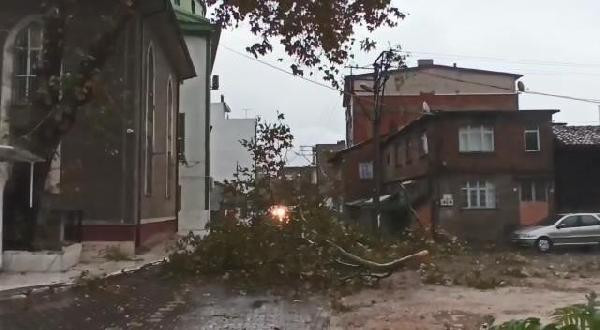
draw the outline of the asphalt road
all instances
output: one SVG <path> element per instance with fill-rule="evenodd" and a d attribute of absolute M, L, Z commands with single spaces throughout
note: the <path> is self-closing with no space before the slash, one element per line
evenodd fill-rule
<path fill-rule="evenodd" d="M 32 294 L 25 298 L 0 301 L 0 330 L 25 329 L 197 329 L 327 329 L 329 325 L 329 311 L 324 299 L 317 297 L 302 299 L 295 299 L 271 294 L 259 293 L 248 294 L 243 291 L 229 288 L 217 283 L 195 282 L 178 282 L 161 279 L 160 274 L 155 268 L 117 277 L 103 282 L 95 281 L 89 282 L 87 286 L 56 293 Z"/>

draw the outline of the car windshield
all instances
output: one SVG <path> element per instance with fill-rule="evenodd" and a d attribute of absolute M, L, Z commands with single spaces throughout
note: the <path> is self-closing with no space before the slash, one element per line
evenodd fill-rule
<path fill-rule="evenodd" d="M 552 215 L 554 216 L 549 216 L 539 223 L 539 225 L 542 225 L 547 226 L 556 224 L 557 221 L 561 219 L 564 215 Z"/>

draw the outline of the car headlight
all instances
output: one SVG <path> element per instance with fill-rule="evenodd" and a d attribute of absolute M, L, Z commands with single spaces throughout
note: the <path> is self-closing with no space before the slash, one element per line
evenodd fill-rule
<path fill-rule="evenodd" d="M 536 236 L 532 234 L 519 234 L 518 237 L 524 239 L 531 239 L 536 238 Z"/>

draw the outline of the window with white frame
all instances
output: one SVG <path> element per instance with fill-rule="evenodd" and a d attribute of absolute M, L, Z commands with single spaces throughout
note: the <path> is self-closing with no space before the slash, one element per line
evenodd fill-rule
<path fill-rule="evenodd" d="M 154 146 L 154 127 L 155 105 L 155 61 L 153 48 L 150 46 L 147 53 L 146 62 L 146 91 L 145 114 L 145 152 L 144 157 L 145 175 L 144 186 L 146 195 L 152 195 L 153 162 Z"/>
<path fill-rule="evenodd" d="M 166 124 L 166 164 L 167 162 L 166 171 L 166 183 L 165 196 L 167 199 L 171 197 L 171 191 L 173 184 L 174 170 L 175 163 L 174 154 L 174 119 L 175 113 L 173 84 L 172 79 L 169 79 L 167 87 L 167 101 Z"/>
<path fill-rule="evenodd" d="M 364 163 L 359 163 L 359 178 L 363 180 L 370 179 L 374 178 L 373 177 L 373 162 L 362 162 Z"/>
<path fill-rule="evenodd" d="M 41 23 L 37 22 L 33 22 L 18 33 L 15 43 L 15 50 L 14 87 L 13 89 L 14 103 L 19 105 L 28 104 L 37 88 L 37 70 L 40 60 L 42 49 L 43 32 Z"/>
<path fill-rule="evenodd" d="M 494 152 L 494 132 L 493 128 L 485 125 L 472 126 L 470 125 L 459 128 L 459 152 Z"/>
<path fill-rule="evenodd" d="M 540 128 L 537 127 L 533 128 L 529 128 L 525 129 L 524 134 L 525 151 L 540 151 L 540 138 L 539 129 Z"/>
<path fill-rule="evenodd" d="M 463 205 L 464 208 L 473 209 L 479 209 L 496 208 L 496 192 L 494 184 L 488 181 L 480 181 L 476 180 L 474 181 L 467 181 L 462 189 L 464 202 Z"/>

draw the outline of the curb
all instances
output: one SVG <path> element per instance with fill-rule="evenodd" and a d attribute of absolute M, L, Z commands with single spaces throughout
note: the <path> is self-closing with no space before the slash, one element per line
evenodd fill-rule
<path fill-rule="evenodd" d="M 0 301 L 6 301 L 24 299 L 29 297 L 32 295 L 36 295 L 46 293 L 60 293 L 81 285 L 76 283 L 76 280 L 71 280 L 66 282 L 44 285 L 46 284 L 20 287 L 0 291 Z M 164 263 L 168 261 L 168 257 L 164 257 L 163 259 L 150 262 L 129 268 L 124 268 L 120 270 L 98 276 L 97 278 L 103 280 L 120 275 L 125 275 L 134 273 L 144 269 L 156 266 Z"/>

